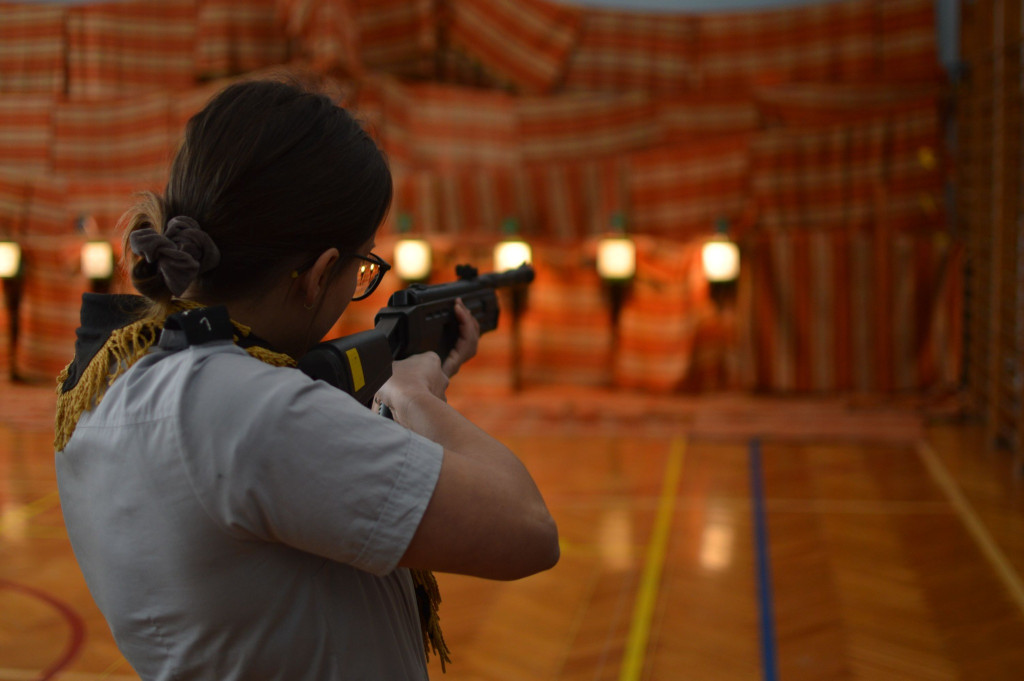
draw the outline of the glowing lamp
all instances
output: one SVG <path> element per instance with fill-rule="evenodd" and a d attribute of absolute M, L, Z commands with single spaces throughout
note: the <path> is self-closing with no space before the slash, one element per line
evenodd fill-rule
<path fill-rule="evenodd" d="M 0 241 L 0 279 L 13 279 L 19 276 L 21 269 L 21 247 L 17 242 L 9 241 Z"/>
<path fill-rule="evenodd" d="M 89 279 L 95 281 L 109 280 L 113 276 L 114 266 L 114 258 L 112 246 L 109 242 L 101 240 L 87 241 L 81 248 L 81 272 Z"/>
<path fill-rule="evenodd" d="M 632 279 L 636 270 L 636 248 L 634 242 L 627 237 L 617 236 L 603 238 L 598 242 L 597 261 L 597 270 L 600 277 L 605 280 L 612 281 L 626 281 Z"/>
<path fill-rule="evenodd" d="M 494 262 L 496 271 L 503 271 L 516 268 L 525 263 L 532 263 L 532 250 L 530 246 L 527 242 L 520 240 L 509 240 L 500 242 L 495 246 L 494 253 Z"/>
<path fill-rule="evenodd" d="M 739 250 L 736 244 L 724 238 L 719 237 L 708 241 L 704 244 L 702 252 L 702 259 L 705 275 L 710 282 L 728 282 L 736 280 L 739 274 L 740 262 Z"/>
<path fill-rule="evenodd" d="M 395 272 L 402 279 L 408 282 L 422 282 L 428 279 L 431 271 L 432 261 L 432 253 L 430 244 L 423 239 L 406 238 L 398 241 L 395 246 L 394 254 Z"/>
<path fill-rule="evenodd" d="M 532 264 L 532 250 L 529 244 L 518 236 L 517 220 L 510 217 L 503 221 L 503 231 L 505 235 L 505 239 L 497 244 L 494 249 L 494 266 L 496 271 L 504 271 L 516 268 L 525 263 Z"/>

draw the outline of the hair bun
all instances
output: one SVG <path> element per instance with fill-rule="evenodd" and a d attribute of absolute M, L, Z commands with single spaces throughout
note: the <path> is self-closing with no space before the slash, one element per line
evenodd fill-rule
<path fill-rule="evenodd" d="M 215 267 L 220 261 L 219 249 L 210 237 L 192 217 L 177 216 L 169 220 L 162 234 L 148 227 L 133 231 L 129 236 L 131 250 L 156 267 L 171 293 L 179 297 L 199 275 Z"/>

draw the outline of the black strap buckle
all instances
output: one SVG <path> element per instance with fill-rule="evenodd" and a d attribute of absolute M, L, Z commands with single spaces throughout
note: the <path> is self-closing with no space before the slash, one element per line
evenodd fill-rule
<path fill-rule="evenodd" d="M 234 336 L 234 328 L 232 324 L 226 306 L 216 306 L 187 310 L 172 315 L 167 318 L 164 327 L 166 329 L 183 331 L 189 345 L 198 345 L 214 341 L 225 340 L 232 340 Z"/>

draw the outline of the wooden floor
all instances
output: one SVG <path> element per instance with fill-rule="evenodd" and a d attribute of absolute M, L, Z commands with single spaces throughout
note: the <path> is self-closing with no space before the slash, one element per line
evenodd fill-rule
<path fill-rule="evenodd" d="M 554 570 L 519 582 L 497 583 L 442 574 L 442 624 L 455 658 L 445 677 L 453 681 L 604 680 L 1004 680 L 1024 680 L 1024 486 L 1005 455 L 987 452 L 975 427 L 927 421 L 911 411 L 830 401 L 772 400 L 733 396 L 671 400 L 625 395 L 536 391 L 513 397 L 452 396 L 452 401 L 514 448 L 533 472 L 561 528 L 562 560 Z M 134 679 L 84 587 L 65 535 L 55 486 L 50 443 L 51 390 L 0 384 L 0 681 Z"/>

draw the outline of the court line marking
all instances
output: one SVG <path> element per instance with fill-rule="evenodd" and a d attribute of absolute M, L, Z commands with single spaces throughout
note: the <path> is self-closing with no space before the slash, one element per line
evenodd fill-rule
<path fill-rule="evenodd" d="M 927 441 L 922 440 L 916 444 L 918 453 L 935 482 L 945 494 L 968 531 L 1007 589 L 1021 611 L 1024 612 L 1024 582 L 1021 577 L 992 536 L 936 452 Z"/>
<path fill-rule="evenodd" d="M 69 628 L 69 638 L 60 656 L 47 667 L 36 674 L 37 681 L 48 681 L 54 678 L 68 666 L 79 653 L 84 643 L 86 635 L 86 629 L 85 624 L 80 615 L 70 606 L 44 590 L 4 579 L 0 579 L 0 589 L 7 589 L 35 599 L 48 605 L 58 613 Z"/>
<path fill-rule="evenodd" d="M 686 438 L 676 437 L 672 441 L 664 475 L 657 513 L 646 555 L 644 568 L 640 581 L 619 676 L 619 681 L 635 681 L 641 677 L 646 656 L 653 616 L 666 556 L 677 492 L 685 458 Z"/>
<path fill-rule="evenodd" d="M 759 623 L 761 648 L 762 676 L 765 681 L 775 681 L 778 677 L 770 556 L 768 550 L 769 545 L 760 439 L 754 438 L 749 441 L 749 466 L 753 516 L 756 563 L 756 571 L 759 608 Z"/>
<path fill-rule="evenodd" d="M 113 676 L 96 673 L 78 672 L 62 672 L 59 677 L 60 681 L 138 681 L 138 676 L 119 675 Z M 0 681 L 38 681 L 40 672 L 36 670 L 5 668 L 0 668 Z"/>
<path fill-rule="evenodd" d="M 17 515 L 24 519 L 28 519 L 41 514 L 60 504 L 59 492 L 53 491 L 29 503 L 12 505 L 0 515 L 0 520 L 5 519 L 10 516 Z"/>

